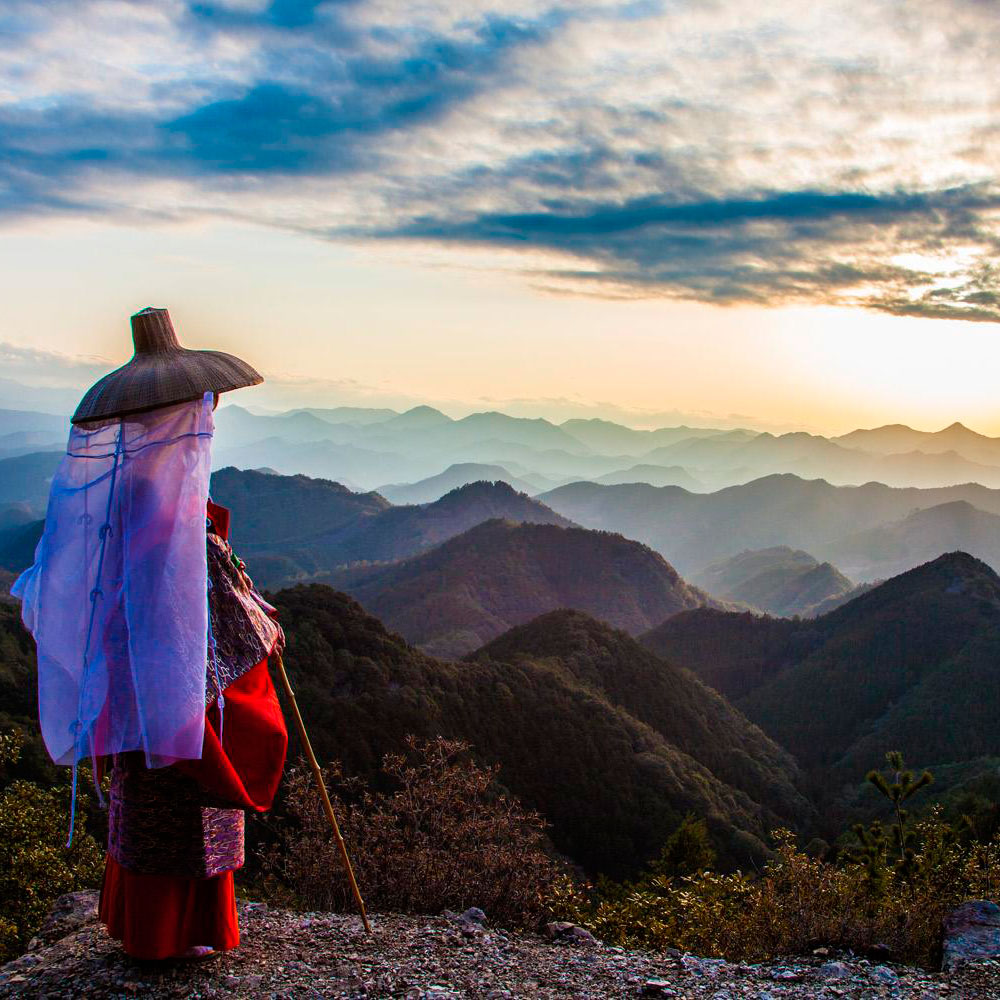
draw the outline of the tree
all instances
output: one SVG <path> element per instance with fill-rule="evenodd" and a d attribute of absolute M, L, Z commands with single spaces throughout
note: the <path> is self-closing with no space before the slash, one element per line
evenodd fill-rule
<path fill-rule="evenodd" d="M 902 753 L 898 751 L 890 751 L 885 754 L 886 763 L 889 774 L 885 775 L 881 771 L 871 770 L 865 778 L 891 803 L 895 818 L 895 824 L 893 828 L 893 838 L 899 854 L 899 864 L 905 867 L 912 861 L 914 850 L 913 844 L 915 835 L 907 826 L 908 811 L 902 805 L 916 793 L 933 782 L 933 775 L 927 769 L 917 778 L 906 768 Z"/>
<path fill-rule="evenodd" d="M 716 853 L 712 846 L 707 826 L 704 820 L 698 818 L 692 813 L 688 813 L 666 842 L 658 858 L 649 865 L 654 874 L 670 878 L 689 876 L 711 869 L 716 861 Z"/>

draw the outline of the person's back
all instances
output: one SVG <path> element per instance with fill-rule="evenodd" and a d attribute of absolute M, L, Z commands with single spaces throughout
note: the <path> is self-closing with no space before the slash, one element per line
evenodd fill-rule
<path fill-rule="evenodd" d="M 53 482 L 45 528 L 33 566 L 14 584 L 24 619 L 38 645 L 40 722 L 51 757 L 74 767 L 89 756 L 98 772 L 110 770 L 109 843 L 99 916 L 130 955 L 140 958 L 198 957 L 239 944 L 233 876 L 244 860 L 244 811 L 269 809 L 281 777 L 288 738 L 267 660 L 284 645 L 281 629 L 228 544 L 229 513 L 208 499 L 212 412 L 221 392 L 262 381 L 253 368 L 227 354 L 183 350 L 177 342 L 166 310 L 148 309 L 132 317 L 135 357 L 89 389 L 77 410 L 67 453 Z"/>

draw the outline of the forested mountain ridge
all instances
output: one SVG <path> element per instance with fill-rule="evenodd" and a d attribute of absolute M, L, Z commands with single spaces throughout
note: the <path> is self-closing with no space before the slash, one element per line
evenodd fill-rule
<path fill-rule="evenodd" d="M 321 761 L 342 760 L 346 774 L 377 781 L 383 755 L 405 750 L 407 735 L 429 738 L 443 735 L 468 741 L 481 762 L 501 765 L 500 781 L 551 821 L 554 843 L 572 859 L 592 871 L 623 875 L 637 870 L 654 855 L 689 811 L 705 818 L 723 857 L 732 862 L 764 857 L 768 830 L 777 824 L 800 825 L 808 821 L 810 807 L 796 787 L 796 766 L 759 734 L 741 750 L 742 770 L 731 761 L 728 782 L 686 751 L 686 740 L 704 757 L 699 704 L 709 704 L 717 727 L 734 729 L 718 737 L 736 747 L 752 727 L 739 713 L 699 695 L 690 707 L 672 708 L 674 719 L 688 718 L 681 730 L 665 736 L 613 702 L 600 685 L 558 663 L 446 662 L 427 656 L 390 632 L 346 595 L 319 584 L 300 585 L 273 595 L 288 641 L 284 656 L 314 746 Z M 56 771 L 48 762 L 38 732 L 34 643 L 20 624 L 18 607 L 0 602 L 0 729 L 18 725 L 29 737 L 18 773 L 48 783 Z M 626 636 L 591 621 L 585 627 L 612 645 L 631 642 Z M 685 686 L 698 692 L 698 683 L 692 676 Z M 290 760 L 300 751 L 293 738 Z"/>
<path fill-rule="evenodd" d="M 629 635 L 576 610 L 556 610 L 513 628 L 465 658 L 467 662 L 533 663 L 556 666 L 572 678 L 601 693 L 611 704 L 619 706 L 678 746 L 726 782 L 749 791 L 752 796 L 779 814 L 803 818 L 810 809 L 801 790 L 803 779 L 794 760 L 712 688 L 700 681 L 693 673 L 653 655 Z"/>
<path fill-rule="evenodd" d="M 501 763 L 500 781 L 551 821 L 555 845 L 591 871 L 627 873 L 653 856 L 688 810 L 705 818 L 724 856 L 731 859 L 762 855 L 765 832 L 778 822 L 800 824 L 809 810 L 788 773 L 784 811 L 780 815 L 753 798 L 751 773 L 740 787 L 727 783 L 686 752 L 680 739 L 670 740 L 609 699 L 607 693 L 557 662 L 477 660 L 454 664 L 434 659 L 407 644 L 345 595 L 318 584 L 297 586 L 273 595 L 289 640 L 285 658 L 320 759 L 342 758 L 347 773 L 373 777 L 382 753 L 403 750 L 405 736 L 442 734 L 469 740 L 482 760 Z M 766 767 L 788 760 L 764 739 L 768 754 Z M 732 712 L 733 721 L 745 732 L 747 721 Z"/>
<path fill-rule="evenodd" d="M 233 511 L 232 540 L 235 548 L 254 565 L 258 581 L 264 586 L 273 587 L 351 563 L 393 561 L 412 556 L 494 517 L 563 525 L 571 523 L 536 500 L 517 492 L 505 483 L 477 482 L 452 491 L 434 503 L 394 507 L 377 493 L 357 494 L 338 484 L 301 476 L 289 477 L 227 469 L 212 475 L 213 498 Z"/>
<path fill-rule="evenodd" d="M 511 627 L 558 608 L 571 606 L 637 635 L 686 607 L 721 606 L 711 596 L 686 583 L 660 555 L 642 545 L 614 534 L 550 524 L 489 520 L 412 559 L 390 565 L 345 570 L 328 576 L 327 581 L 355 596 L 363 606 L 424 650 L 447 657 L 465 654 Z"/>
<path fill-rule="evenodd" d="M 232 517 L 231 538 L 237 548 L 256 549 L 263 543 L 295 543 L 319 535 L 336 531 L 361 519 L 378 514 L 392 505 L 377 493 L 356 493 L 336 482 L 299 475 L 286 476 L 228 467 L 212 473 L 211 492 L 213 500 L 230 509 Z"/>
<path fill-rule="evenodd" d="M 876 764 L 885 747 L 902 749 L 908 758 L 929 766 L 1000 754 L 1000 734 L 995 721 L 1000 694 L 1000 577 L 985 564 L 964 553 L 950 553 L 879 585 L 826 615 L 811 621 L 796 622 L 696 610 L 673 618 L 641 638 L 646 647 L 688 667 L 727 696 L 778 743 L 792 752 L 804 767 L 848 780 Z"/>
<path fill-rule="evenodd" d="M 354 484 L 391 484 L 392 499 L 417 499 L 423 507 L 450 487 L 473 486 L 489 469 L 555 513 L 584 527 L 617 532 L 653 547 L 688 578 L 741 552 L 783 546 L 804 550 L 863 584 L 884 579 L 952 548 L 967 551 L 1000 569 L 995 526 L 988 514 L 1000 516 L 1000 491 L 972 483 L 929 489 L 887 487 L 875 481 L 859 486 L 835 486 L 823 480 L 804 480 L 790 473 L 759 476 L 766 464 L 736 466 L 723 473 L 742 485 L 701 493 L 720 481 L 716 470 L 706 477 L 694 466 L 655 464 L 635 453 L 655 438 L 689 457 L 705 449 L 750 456 L 780 447 L 790 454 L 844 448 L 811 435 L 773 435 L 691 428 L 638 431 L 604 421 L 555 424 L 488 413 L 456 421 L 427 406 L 389 417 L 385 411 L 297 411 L 264 417 L 230 406 L 220 408 L 214 453 L 217 464 L 229 457 L 250 469 L 280 470 L 286 483 L 258 479 L 239 485 L 232 477 L 262 475 L 221 468 L 216 476 L 216 499 L 240 508 L 234 519 L 235 542 L 253 553 L 260 582 L 271 586 L 303 579 L 346 562 L 394 560 L 415 554 L 491 516 L 541 520 L 537 507 L 530 515 L 505 500 L 445 530 L 422 531 L 416 512 L 391 514 L 371 533 L 366 519 L 385 499 Z M 0 459 L 0 511 L 16 503 L 41 516 L 58 451 Z M 16 434 L 42 434 L 57 416 L 14 412 Z M 373 449 L 375 433 L 400 436 L 408 444 L 395 458 Z M 273 538 L 281 538 L 286 552 L 267 540 L 251 495 L 260 490 Z M 991 448 L 996 440 L 962 430 L 957 437 Z M 887 469 L 908 454 L 879 455 L 865 452 Z M 923 455 L 942 470 L 952 450 Z M 440 430 L 453 444 L 434 452 L 432 438 Z M 320 473 L 330 485 L 323 490 L 301 473 Z M 343 531 L 343 511 L 349 511 L 359 524 Z M 782 610 L 807 613 L 794 598 Z M 286 502 L 267 498 L 287 489 Z M 956 443 L 954 428 L 941 439 Z M 779 601 L 764 607 L 778 611 Z"/>

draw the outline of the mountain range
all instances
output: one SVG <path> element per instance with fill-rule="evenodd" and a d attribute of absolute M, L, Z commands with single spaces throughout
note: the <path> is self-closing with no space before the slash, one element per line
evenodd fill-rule
<path fill-rule="evenodd" d="M 954 453 L 972 461 L 990 465 L 1000 465 L 1000 438 L 992 438 L 978 433 L 957 422 L 937 432 L 921 432 L 901 424 L 886 425 L 875 429 L 860 429 L 833 439 L 836 443 L 876 454 L 889 455 L 910 452 L 920 452 L 925 454 Z"/>
<path fill-rule="evenodd" d="M 300 472 L 374 488 L 387 481 L 386 471 L 396 486 L 432 478 L 451 466 L 471 463 L 503 466 L 507 474 L 531 483 L 534 478 L 620 482 L 648 481 L 655 485 L 678 484 L 692 489 L 713 490 L 777 473 L 790 473 L 805 478 L 823 478 L 838 486 L 878 481 L 890 486 L 932 488 L 974 481 L 1000 489 L 1000 439 L 987 438 L 958 425 L 930 434 L 905 428 L 884 428 L 831 438 L 800 432 L 777 435 L 746 430 L 679 427 L 643 431 L 600 420 L 570 420 L 558 426 L 546 420 L 511 417 L 501 413 L 477 413 L 455 420 L 427 406 L 382 419 L 358 420 L 356 413 L 308 410 L 260 417 L 231 404 L 219 410 L 217 444 L 219 462 L 243 467 L 267 464 L 282 472 Z M 622 478 L 638 467 L 647 478 Z M 452 479 L 442 485 L 461 485 Z"/>
<path fill-rule="evenodd" d="M 693 577 L 691 581 L 721 599 L 736 602 L 779 616 L 812 616 L 829 610 L 856 595 L 857 587 L 831 563 L 820 563 L 808 553 L 785 546 L 777 546 L 767 549 L 743 552 L 709 566 Z"/>
<path fill-rule="evenodd" d="M 575 608 L 636 636 L 681 610 L 702 606 L 721 607 L 711 596 L 686 583 L 662 557 L 643 545 L 612 534 L 550 524 L 489 520 L 416 557 L 388 565 L 341 571 L 324 579 L 355 597 L 367 609 L 408 640 L 434 655 L 451 658 L 463 655 L 510 628 L 556 608 Z"/>
<path fill-rule="evenodd" d="M 570 522 L 531 497 L 518 493 L 505 483 L 474 483 L 464 486 L 429 504 L 393 506 L 377 493 L 356 494 L 338 484 L 301 476 L 288 477 L 257 471 L 224 469 L 212 474 L 212 498 L 232 511 L 231 541 L 235 549 L 253 562 L 260 586 L 271 587 L 354 563 L 391 562 L 422 552 L 493 518 L 567 526 Z"/>
<path fill-rule="evenodd" d="M 674 486 L 570 484 L 531 497 L 503 482 L 467 484 L 430 503 L 394 505 L 376 491 L 358 492 L 331 481 L 228 468 L 213 474 L 213 497 L 234 510 L 233 539 L 237 549 L 252 555 L 262 586 L 275 587 L 360 562 L 391 562 L 418 554 L 491 518 L 577 526 L 621 534 L 657 551 L 684 576 L 720 599 L 745 603 L 773 613 L 816 614 L 844 596 L 842 576 L 868 586 L 953 550 L 966 551 L 999 569 L 1000 491 L 973 484 L 930 490 L 892 488 L 873 483 L 860 487 L 838 487 L 789 475 L 772 476 L 705 495 Z M 42 516 L 58 452 L 42 452 L 0 460 L 0 534 L 9 539 L 9 528 Z M 809 578 L 789 579 L 790 591 L 767 596 L 764 576 L 751 592 L 742 590 L 741 554 L 774 549 L 800 550 L 818 564 L 831 564 Z M 724 572 L 718 565 L 737 560 Z M 459 469 L 454 482 L 468 477 Z M 790 563 L 778 576 L 788 576 Z"/>
<path fill-rule="evenodd" d="M 226 404 L 217 411 L 216 462 L 220 474 L 228 456 L 239 466 L 326 479 L 364 500 L 342 499 L 360 518 L 357 527 L 316 525 L 284 539 L 294 551 L 280 551 L 240 528 L 267 584 L 279 584 L 361 560 L 393 560 L 416 553 L 491 516 L 526 519 L 506 503 L 447 529 L 425 533 L 411 526 L 426 514 L 396 513 L 379 520 L 379 533 L 388 532 L 385 545 L 362 527 L 377 492 L 395 508 L 421 507 L 485 478 L 510 484 L 515 491 L 537 498 L 556 515 L 588 528 L 614 531 L 654 548 L 684 575 L 692 578 L 745 551 L 785 547 L 800 550 L 862 584 L 886 578 L 951 549 L 961 549 L 1000 567 L 991 514 L 1000 516 L 1000 491 L 986 486 L 1000 467 L 1000 442 L 957 424 L 931 434 L 896 425 L 829 438 L 801 433 L 777 435 L 752 431 L 685 427 L 639 430 L 600 420 L 571 420 L 560 424 L 490 412 L 454 419 L 426 405 L 403 412 L 355 407 L 303 409 L 264 415 Z M 25 505 L 36 518 L 43 514 L 48 485 L 66 429 L 65 417 L 22 410 L 0 410 L 0 442 L 17 452 L 51 439 L 46 450 L 0 457 L 0 518 L 10 505 Z M 812 613 L 793 598 L 766 608 Z M 863 476 L 884 481 L 846 487 L 836 483 Z M 954 486 L 888 486 L 892 482 L 932 483 L 943 479 Z M 412 529 L 417 535 L 406 545 L 401 537 Z M 792 471 L 760 475 L 778 468 Z"/>
<path fill-rule="evenodd" d="M 577 480 L 614 483 L 644 481 L 654 485 L 679 485 L 695 491 L 711 491 L 780 473 L 824 479 L 835 485 L 860 485 L 872 480 L 899 487 L 931 488 L 974 482 L 1000 489 L 1000 438 L 990 438 L 957 424 L 930 434 L 897 424 L 833 437 L 797 432 L 783 434 L 689 426 L 638 429 L 603 420 L 571 419 L 560 424 L 495 412 L 475 413 L 456 419 L 426 405 L 400 413 L 389 409 L 353 407 L 301 408 L 279 413 L 255 413 L 227 401 L 217 410 L 215 452 L 217 467 L 272 468 L 283 474 L 302 474 L 333 480 L 363 493 L 391 483 L 394 490 L 435 478 L 456 465 L 502 466 L 504 472 L 489 478 L 516 478 L 541 490 Z M 66 419 L 57 415 L 20 410 L 0 411 L 0 459 L 33 450 L 59 450 L 66 437 Z M 440 495 L 461 484 L 453 472 L 442 481 Z M 426 492 L 405 499 L 426 502 L 439 498 Z M 483 473 L 468 471 L 475 480 Z"/>
<path fill-rule="evenodd" d="M 962 552 L 947 554 L 885 582 L 826 615 L 809 621 L 793 621 L 703 609 L 676 615 L 642 637 L 641 643 L 656 654 L 684 665 L 725 696 L 835 792 L 878 764 L 885 749 L 901 749 L 909 760 L 931 768 L 998 756 L 1000 747 L 996 718 L 1000 694 L 1000 577 L 987 565 Z"/>
<path fill-rule="evenodd" d="M 943 552 L 961 549 L 975 555 L 995 568 L 1000 568 L 1000 515 L 979 509 L 966 500 L 956 500 L 914 511 L 907 516 L 844 537 L 834 546 L 818 547 L 817 551 L 832 554 L 854 573 L 863 578 L 894 576 L 934 558 Z"/>
<path fill-rule="evenodd" d="M 705 817 L 725 859 L 763 856 L 765 831 L 778 820 L 801 827 L 812 815 L 795 762 L 739 713 L 689 673 L 662 665 L 626 635 L 574 612 L 557 613 L 458 664 L 438 660 L 406 644 L 345 595 L 315 583 L 281 591 L 275 598 L 288 639 L 286 660 L 320 759 L 341 758 L 348 773 L 372 776 L 383 753 L 404 751 L 406 734 L 465 738 L 485 761 L 499 763 L 501 783 L 547 818 L 556 847 L 592 872 L 625 874 L 650 859 L 689 810 Z"/>
<path fill-rule="evenodd" d="M 898 535 L 897 521 L 924 510 L 922 554 L 932 557 L 957 547 L 988 560 L 995 555 L 975 518 L 955 518 L 955 507 L 929 514 L 928 510 L 962 501 L 983 512 L 1000 516 L 1000 491 L 973 484 L 934 489 L 894 488 L 873 482 L 860 487 L 836 487 L 822 480 L 806 481 L 790 475 L 776 475 L 708 494 L 694 494 L 677 487 L 654 487 L 642 484 L 607 486 L 591 483 L 574 483 L 539 495 L 538 500 L 583 527 L 620 532 L 657 550 L 683 574 L 691 577 L 715 562 L 735 556 L 746 550 L 785 546 L 806 551 L 818 559 L 830 562 L 851 579 L 868 583 L 890 575 L 899 568 L 899 557 L 880 558 L 878 546 L 859 545 L 856 536 L 861 532 L 883 529 Z"/>
<path fill-rule="evenodd" d="M 819 619 L 794 621 L 704 608 L 681 612 L 637 640 L 578 610 L 555 610 L 506 631 L 458 663 L 429 656 L 393 634 L 349 597 L 321 584 L 298 585 L 274 595 L 288 639 L 285 657 L 320 758 L 341 758 L 347 773 L 373 778 L 383 753 L 403 752 L 408 734 L 466 739 L 483 762 L 499 764 L 501 783 L 547 817 L 557 847 L 592 873 L 629 874 L 653 856 L 687 811 L 705 818 L 725 864 L 766 856 L 765 833 L 779 823 L 806 835 L 839 832 L 835 818 L 855 803 L 867 768 L 878 765 L 886 747 L 902 749 L 909 760 L 938 774 L 937 794 L 956 794 L 972 774 L 995 771 L 999 747 L 994 715 L 1000 700 L 1000 579 L 988 566 L 962 553 L 953 553 L 887 581 Z M 33 652 L 12 605 L 0 605 L 0 723 L 31 726 L 36 709 Z M 33 741 L 28 757 L 44 767 Z"/>
<path fill-rule="evenodd" d="M 995 773 L 1000 750 L 996 721 L 1000 689 L 1000 442 L 956 425 L 930 435 L 897 425 L 836 437 L 683 427 L 640 430 L 600 420 L 544 421 L 483 412 L 456 420 L 435 409 L 308 408 L 268 415 L 224 405 L 218 412 L 212 497 L 232 510 L 232 543 L 279 608 L 288 640 L 287 660 L 320 757 L 341 757 L 348 773 L 373 778 L 383 753 L 404 751 L 406 735 L 461 737 L 483 761 L 499 765 L 502 784 L 547 817 L 556 846 L 590 873 L 631 874 L 654 854 L 688 811 L 704 818 L 726 862 L 764 858 L 768 831 L 779 825 L 829 836 L 840 804 L 860 801 L 863 775 L 892 748 L 939 773 L 939 790 L 954 792 L 975 773 Z M 30 561 L 66 429 L 62 416 L 0 410 L 0 584 Z M 32 647 L 10 606 L 0 603 L 0 724 L 35 725 Z M 36 740 L 25 759 L 41 761 Z"/>

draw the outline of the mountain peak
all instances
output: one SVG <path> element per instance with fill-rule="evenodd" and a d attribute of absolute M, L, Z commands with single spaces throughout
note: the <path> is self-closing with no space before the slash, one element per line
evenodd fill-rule
<path fill-rule="evenodd" d="M 522 495 L 509 484 L 501 479 L 493 481 L 483 479 L 457 486 L 441 497 L 437 503 L 442 503 L 446 501 L 467 501 L 477 499 L 507 499 Z"/>
<path fill-rule="evenodd" d="M 970 441 L 990 442 L 994 440 L 973 430 L 960 422 L 956 421 L 947 427 L 938 432 L 937 435 L 943 437 L 951 437 L 965 439 Z"/>
<path fill-rule="evenodd" d="M 436 655 L 454 657 L 476 649 L 507 629 L 557 609 L 575 608 L 636 635 L 683 609 L 717 603 L 705 593 L 686 583 L 658 553 L 622 536 L 553 523 L 556 514 L 524 497 L 519 504 L 472 503 L 476 516 L 468 530 L 415 557 L 393 565 L 348 571 L 335 581 L 409 641 Z"/>
<path fill-rule="evenodd" d="M 516 625 L 465 657 L 468 661 L 496 660 L 514 662 L 521 656 L 544 658 L 551 656 L 566 656 L 585 649 L 592 656 L 596 649 L 625 642 L 636 646 L 636 651 L 642 648 L 625 632 L 601 621 L 586 612 L 571 608 L 562 608 L 547 612 L 523 624 Z"/>
<path fill-rule="evenodd" d="M 905 615 L 920 615 L 919 607 L 924 606 L 933 617 L 942 595 L 959 598 L 970 614 L 973 610 L 968 599 L 975 594 L 977 613 L 989 606 L 994 609 L 993 614 L 1000 612 L 1000 578 L 990 566 L 966 552 L 957 550 L 949 552 L 883 582 L 817 620 L 821 622 L 840 622 L 872 615 L 879 608 L 891 607 L 906 608 Z"/>
<path fill-rule="evenodd" d="M 378 425 L 379 429 L 383 431 L 387 429 L 407 430 L 436 427 L 454 422 L 451 418 L 435 408 L 425 405 L 418 405 Z"/>

